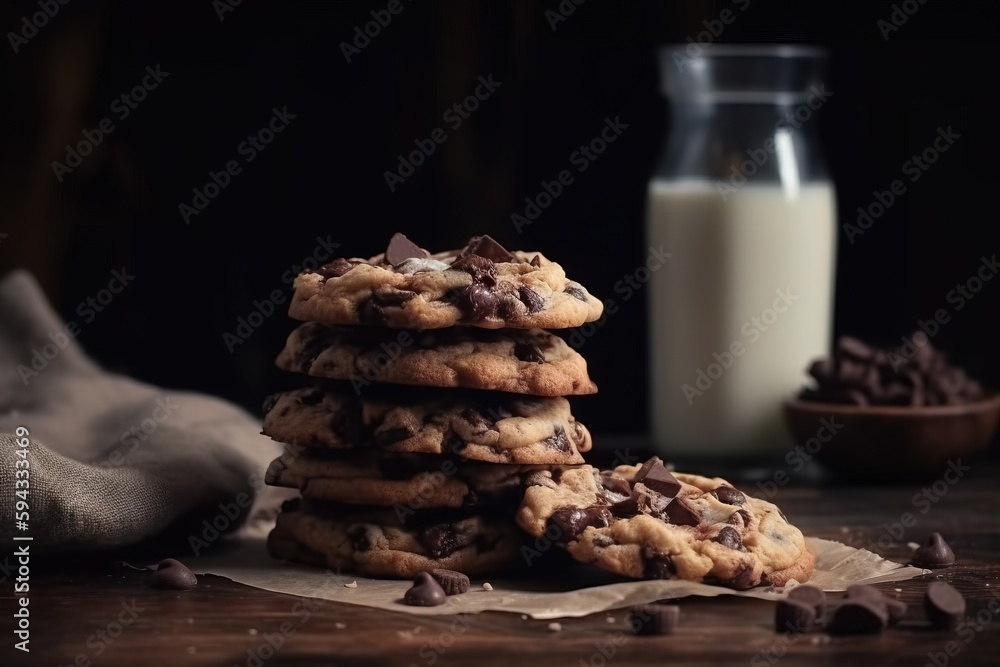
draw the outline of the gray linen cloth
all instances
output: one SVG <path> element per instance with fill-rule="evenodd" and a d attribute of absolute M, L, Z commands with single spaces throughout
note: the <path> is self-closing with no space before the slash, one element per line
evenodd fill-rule
<path fill-rule="evenodd" d="M 153 542 L 167 530 L 193 546 L 194 553 L 235 528 L 263 505 L 274 505 L 275 499 L 261 483 L 266 464 L 279 453 L 279 446 L 260 433 L 260 420 L 237 406 L 209 395 L 165 389 L 106 372 L 88 358 L 54 310 L 31 275 L 19 270 L 0 280 L 0 538 L 29 534 L 37 548 L 99 550 Z M 18 454 L 17 427 L 28 429 L 27 459 Z M 27 530 L 19 529 L 15 521 L 24 518 L 27 512 Z"/>

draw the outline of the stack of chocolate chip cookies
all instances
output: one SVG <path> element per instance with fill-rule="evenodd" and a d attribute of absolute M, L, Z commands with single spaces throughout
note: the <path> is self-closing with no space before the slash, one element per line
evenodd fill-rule
<path fill-rule="evenodd" d="M 509 252 L 488 236 L 473 237 L 463 249 L 432 255 L 396 233 L 385 252 L 369 259 L 343 257 L 297 277 L 289 315 L 305 323 L 292 332 L 276 363 L 281 369 L 315 378 L 308 386 L 268 397 L 263 432 L 286 446 L 267 471 L 268 484 L 300 489 L 301 498 L 285 504 L 267 543 L 273 556 L 381 577 L 412 577 L 421 572 L 443 567 L 474 575 L 511 569 L 524 562 L 520 549 L 526 537 L 514 521 L 528 477 L 584 464 L 581 454 L 591 448 L 591 435 L 571 412 L 566 396 L 595 393 L 584 359 L 561 338 L 545 330 L 578 326 L 601 317 L 602 303 L 540 253 Z"/>

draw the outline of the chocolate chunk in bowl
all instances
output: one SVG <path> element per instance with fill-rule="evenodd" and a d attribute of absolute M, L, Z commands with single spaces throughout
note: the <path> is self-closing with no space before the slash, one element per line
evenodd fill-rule
<path fill-rule="evenodd" d="M 563 470 L 556 479 L 548 470 L 530 474 L 516 522 L 531 536 L 558 535 L 553 541 L 577 560 L 631 578 L 679 578 L 745 589 L 764 584 L 782 585 L 793 578 L 803 583 L 811 576 L 815 559 L 800 531 L 787 522 L 776 506 L 766 501 L 748 497 L 723 480 L 667 471 L 662 462 L 655 458 L 636 466 L 621 466 L 612 471 L 601 471 L 586 465 Z"/>
<path fill-rule="evenodd" d="M 894 348 L 876 348 L 856 339 L 841 338 L 832 358 L 815 360 L 808 370 L 813 383 L 785 405 L 786 424 L 798 446 L 821 462 L 829 472 L 854 480 L 875 480 L 920 481 L 940 478 L 954 462 L 961 460 L 963 465 L 985 450 L 1000 424 L 1000 394 L 981 385 L 961 369 L 951 365 L 946 356 L 934 348 L 922 331 L 903 339 L 903 344 Z M 948 475 L 965 474 L 960 469 Z"/>

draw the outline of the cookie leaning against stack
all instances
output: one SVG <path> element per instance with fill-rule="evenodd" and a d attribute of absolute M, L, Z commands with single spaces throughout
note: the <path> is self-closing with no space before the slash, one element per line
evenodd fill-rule
<path fill-rule="evenodd" d="M 422 570 L 449 568 L 476 575 L 515 568 L 524 562 L 519 551 L 525 537 L 514 520 L 528 478 L 584 464 L 581 453 L 591 449 L 591 434 L 573 416 L 565 396 L 595 393 L 584 359 L 561 338 L 542 329 L 579 326 L 600 317 L 603 304 L 539 253 L 509 252 L 488 236 L 473 237 L 463 249 L 431 255 L 397 233 L 384 253 L 368 259 L 341 258 L 297 277 L 289 315 L 305 322 L 292 332 L 276 363 L 281 369 L 317 378 L 312 386 L 274 395 L 265 402 L 264 433 L 286 445 L 284 453 L 270 465 L 265 478 L 269 484 L 300 489 L 302 498 L 285 504 L 267 543 L 274 557 L 347 569 L 372 576 L 411 577 Z"/>

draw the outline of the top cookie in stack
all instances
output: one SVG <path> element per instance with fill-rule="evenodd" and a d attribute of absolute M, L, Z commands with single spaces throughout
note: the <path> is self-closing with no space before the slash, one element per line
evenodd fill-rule
<path fill-rule="evenodd" d="M 276 557 L 350 568 L 369 575 L 409 577 L 424 569 L 447 566 L 473 575 L 517 565 L 522 537 L 513 520 L 527 476 L 540 470 L 580 464 L 592 441 L 586 428 L 574 419 L 564 396 L 595 393 L 584 359 L 561 338 L 542 329 L 577 326 L 600 317 L 603 304 L 539 253 L 509 252 L 489 236 L 473 237 L 463 249 L 432 255 L 397 233 L 383 253 L 369 259 L 341 258 L 297 277 L 289 315 L 306 322 L 292 332 L 276 363 L 282 369 L 323 379 L 314 386 L 271 396 L 265 405 L 264 433 L 286 444 L 286 452 L 268 468 L 267 483 L 300 489 L 303 499 L 284 508 L 268 544 Z"/>

